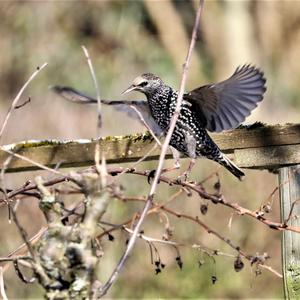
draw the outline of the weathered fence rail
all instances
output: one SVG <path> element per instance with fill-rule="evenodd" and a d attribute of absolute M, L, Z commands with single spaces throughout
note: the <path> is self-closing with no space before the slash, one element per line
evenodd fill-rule
<path fill-rule="evenodd" d="M 285 125 L 263 126 L 254 125 L 247 128 L 238 129 L 219 134 L 211 134 L 214 140 L 224 152 L 228 154 L 235 161 L 237 165 L 243 168 L 268 168 L 272 169 L 295 164 L 300 164 L 300 124 L 289 124 Z M 95 146 L 98 141 L 94 140 L 60 141 L 47 140 L 45 141 L 30 141 L 4 146 L 4 148 L 12 151 L 47 166 L 53 167 L 59 164 L 63 167 L 68 167 L 85 166 L 93 163 Z M 142 157 L 153 147 L 154 143 L 153 138 L 148 133 L 125 136 L 113 137 L 106 137 L 100 140 L 101 148 L 105 156 L 108 163 L 119 163 L 135 161 Z M 39 169 L 33 165 L 29 162 L 16 157 L 11 160 L 6 172 L 14 172 Z M 154 160 L 158 158 L 160 149 L 156 149 L 147 158 L 147 160 Z M 10 154 L 0 150 L 0 164 L 3 164 Z M 173 157 L 169 154 L 167 158 Z"/>
<path fill-rule="evenodd" d="M 279 180 L 282 222 L 287 222 L 295 226 L 300 226 L 300 218 L 288 217 L 293 206 L 293 214 L 300 215 L 300 124 L 292 124 L 268 126 L 255 125 L 219 134 L 211 135 L 220 148 L 231 157 L 239 167 L 259 169 L 279 169 Z M 53 167 L 59 164 L 62 167 L 73 167 L 90 165 L 94 163 L 94 155 L 95 145 L 100 142 L 102 151 L 108 163 L 119 163 L 135 161 L 144 156 L 154 145 L 154 141 L 149 133 L 125 136 L 104 138 L 99 141 L 94 140 L 60 141 L 30 141 L 4 146 L 0 150 L 0 164 L 7 162 L 8 156 L 12 158 L 5 172 L 16 172 L 40 169 L 27 160 L 12 156 L 4 150 L 10 151 L 49 167 Z M 300 298 L 300 238 L 297 233 L 283 231 L 282 254 L 285 296 L 290 299 Z M 154 160 L 158 158 L 161 149 L 157 149 L 147 156 L 147 160 Z M 167 158 L 173 157 L 169 153 Z"/>

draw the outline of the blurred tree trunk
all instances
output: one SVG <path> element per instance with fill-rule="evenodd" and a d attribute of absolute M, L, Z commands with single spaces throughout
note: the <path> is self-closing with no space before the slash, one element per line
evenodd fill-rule
<path fill-rule="evenodd" d="M 251 63 L 258 64 L 258 50 L 255 46 L 256 42 L 254 38 L 253 25 L 251 18 L 249 7 L 251 2 L 245 1 L 231 1 L 227 0 L 225 3 L 225 8 L 224 12 L 225 18 L 225 26 L 223 32 L 225 36 L 225 45 L 227 59 L 225 63 L 228 69 L 232 69 L 232 67 L 238 65 L 246 63 Z"/>
<path fill-rule="evenodd" d="M 187 34 L 181 18 L 170 0 L 158 1 L 145 0 L 144 3 L 159 33 L 159 37 L 167 51 L 172 59 L 179 76 L 182 72 L 182 65 L 186 57 L 189 46 L 190 34 Z M 200 59 L 196 52 L 194 53 L 190 67 L 189 76 L 191 84 L 199 84 L 199 82 L 203 81 L 203 77 Z"/>

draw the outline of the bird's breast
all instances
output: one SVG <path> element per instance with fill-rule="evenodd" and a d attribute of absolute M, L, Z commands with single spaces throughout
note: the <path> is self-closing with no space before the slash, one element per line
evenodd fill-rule
<path fill-rule="evenodd" d="M 167 130 L 169 126 L 170 122 L 171 119 L 175 111 L 176 104 L 177 98 L 177 93 L 175 92 L 171 89 L 164 89 L 148 97 L 148 102 L 150 107 L 151 113 L 154 119 L 157 123 L 163 130 Z"/>

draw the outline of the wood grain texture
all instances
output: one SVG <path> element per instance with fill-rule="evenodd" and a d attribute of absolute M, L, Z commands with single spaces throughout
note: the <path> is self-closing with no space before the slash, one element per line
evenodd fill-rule
<path fill-rule="evenodd" d="M 284 231 L 282 238 L 282 265 L 284 282 L 285 298 L 288 299 L 300 299 L 300 235 L 289 231 Z M 299 227 L 300 225 L 300 221 L 299 217 L 294 217 L 300 215 L 300 165 L 297 166 L 281 168 L 279 172 L 280 199 L 281 213 L 281 221 L 284 222 L 288 219 L 293 205 L 294 205 L 290 219 L 287 224 L 292 226 Z"/>
<path fill-rule="evenodd" d="M 236 162 L 238 166 L 245 168 L 273 168 L 300 163 L 300 124 L 288 124 L 286 125 L 262 126 L 251 126 L 247 128 L 238 129 L 219 134 L 210 134 L 214 140 L 225 153 L 229 153 L 231 158 Z M 47 166 L 53 167 L 60 163 L 62 167 L 74 167 L 91 165 L 94 161 L 95 140 L 73 141 L 33 141 L 17 143 L 12 145 L 3 146 L 2 149 L 8 149 Z M 100 140 L 101 148 L 106 158 L 108 163 L 122 163 L 135 161 L 142 157 L 153 147 L 154 143 L 153 139 L 148 133 L 125 136 L 107 137 Z M 35 170 L 39 168 L 14 156 L 7 169 L 8 172 L 15 172 L 29 170 Z M 157 160 L 161 149 L 157 148 L 152 154 L 148 156 L 147 160 Z M 9 154 L 0 149 L 0 163 L 2 167 Z M 169 153 L 167 158 L 173 157 Z"/>
<path fill-rule="evenodd" d="M 253 148 L 240 149 L 234 150 L 234 160 L 237 165 L 242 168 L 267 169 L 272 169 L 290 165 L 299 164 L 300 162 L 300 144 L 296 145 L 274 146 L 265 147 Z"/>
<path fill-rule="evenodd" d="M 237 149 L 254 148 L 271 146 L 284 145 L 289 145 L 300 144 L 300 124 L 273 125 L 265 126 L 258 126 L 256 127 L 254 123 L 253 125 L 247 128 L 237 129 L 229 131 L 219 134 L 210 134 L 213 139 L 219 146 L 223 151 L 227 151 L 231 152 L 233 149 Z"/>

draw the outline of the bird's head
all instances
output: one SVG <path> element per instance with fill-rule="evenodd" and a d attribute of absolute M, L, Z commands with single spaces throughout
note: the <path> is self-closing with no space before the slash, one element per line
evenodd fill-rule
<path fill-rule="evenodd" d="M 154 93 L 159 87 L 163 85 L 163 83 L 161 79 L 157 76 L 153 74 L 149 73 L 145 73 L 140 76 L 136 77 L 133 82 L 122 94 L 126 94 L 132 91 L 138 91 L 143 93 L 147 95 Z"/>

